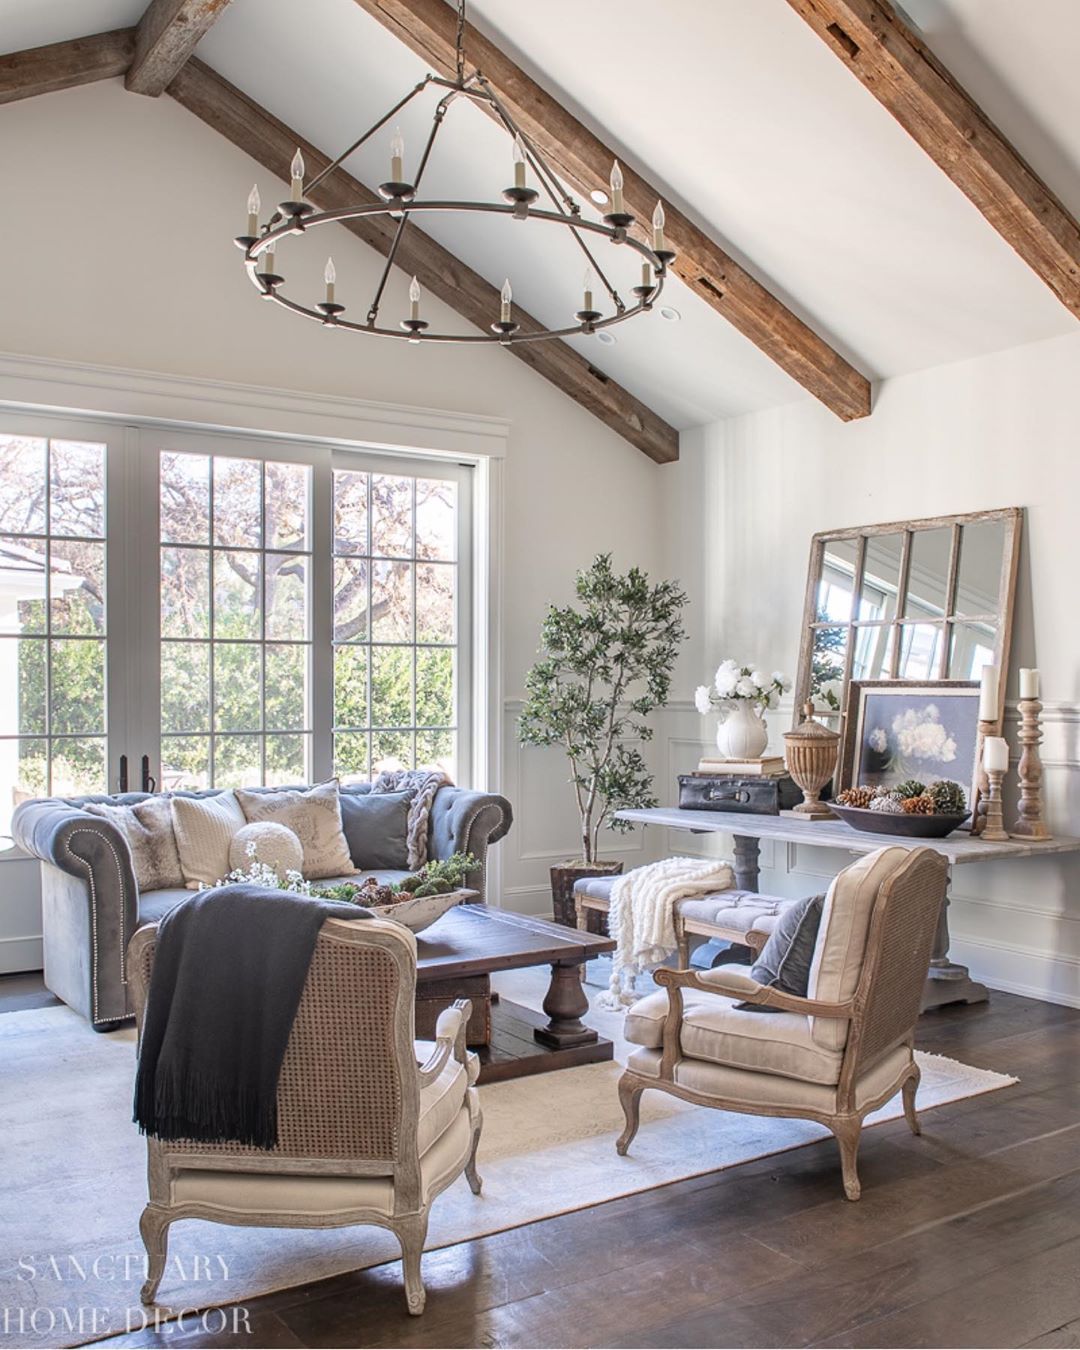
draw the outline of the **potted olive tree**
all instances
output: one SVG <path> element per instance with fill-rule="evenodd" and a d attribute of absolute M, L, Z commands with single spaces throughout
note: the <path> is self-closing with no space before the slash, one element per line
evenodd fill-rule
<path fill-rule="evenodd" d="M 550 607 L 542 626 L 540 658 L 526 676 L 526 697 L 518 728 L 522 746 L 561 746 L 567 757 L 580 827 L 580 856 L 550 869 L 556 921 L 574 926 L 573 885 L 580 877 L 618 873 L 622 862 L 600 862 L 597 855 L 600 831 L 605 826 L 622 832 L 633 826 L 613 818 L 618 809 L 655 806 L 652 774 L 637 744 L 653 737 L 646 717 L 667 701 L 673 663 L 685 634 L 680 616 L 687 597 L 675 583 L 664 581 L 651 585 L 647 574 L 635 567 L 622 576 L 612 570 L 610 554 L 603 554 L 576 576 L 577 604 Z"/>

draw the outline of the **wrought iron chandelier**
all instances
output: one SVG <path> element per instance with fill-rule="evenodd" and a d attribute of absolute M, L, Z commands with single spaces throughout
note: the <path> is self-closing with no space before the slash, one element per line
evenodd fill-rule
<path fill-rule="evenodd" d="M 523 133 L 479 70 L 465 74 L 465 0 L 458 1 L 455 79 L 447 79 L 430 73 L 310 182 L 305 182 L 305 164 L 299 148 L 292 161 L 290 199 L 279 204 L 264 226 L 259 221 L 261 206 L 257 185 L 249 195 L 247 232 L 236 238 L 249 278 L 264 298 L 326 326 L 413 342 L 508 344 L 595 333 L 650 310 L 659 298 L 674 251 L 665 245 L 663 204 L 657 201 L 647 242 L 629 233 L 636 219 L 624 206 L 622 172 L 616 161 L 610 175 L 610 209 L 602 223 L 582 218 L 580 205 L 563 187 L 536 145 Z M 507 277 L 488 332 L 460 333 L 433 331 L 421 314 L 422 292 L 415 275 L 409 289 L 409 314 L 394 327 L 379 319 L 386 287 L 403 235 L 415 216 L 443 213 L 485 213 L 509 217 L 520 222 L 536 220 L 568 228 L 584 258 L 586 267 L 581 306 L 574 314 L 575 323 L 556 328 L 522 328 L 515 318 L 511 283 Z M 349 319 L 337 293 L 337 279 L 332 257 L 326 261 L 324 298 L 310 305 L 287 295 L 276 257 L 277 246 L 284 237 L 308 235 L 319 226 L 370 216 L 386 216 L 398 222 L 383 268 L 363 321 Z M 424 200 L 418 195 L 433 149 L 448 110 L 463 98 L 490 111 L 509 137 L 514 183 L 502 192 L 503 203 L 471 200 Z M 390 176 L 378 189 L 380 199 L 320 212 L 307 199 L 335 170 L 430 86 L 447 90 L 435 106 L 431 127 L 414 174 L 407 174 L 405 144 L 398 129 L 389 142 Z M 632 287 L 635 303 L 626 303 L 589 246 L 598 238 L 634 250 L 641 258 L 640 283 Z M 529 185 L 530 170 L 541 190 Z M 550 205 L 537 207 L 542 193 Z"/>

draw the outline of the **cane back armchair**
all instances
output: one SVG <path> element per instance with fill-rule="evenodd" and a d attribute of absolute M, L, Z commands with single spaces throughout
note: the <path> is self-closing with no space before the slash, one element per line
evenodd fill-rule
<path fill-rule="evenodd" d="M 482 1121 L 477 1091 L 478 1061 L 465 1047 L 465 1029 L 471 1005 L 462 999 L 439 1016 L 435 1043 L 414 1041 L 416 945 L 412 932 L 387 920 L 327 920 L 320 929 L 277 1085 L 278 1145 L 270 1151 L 249 1146 L 147 1139 L 149 1199 L 139 1223 L 150 1264 L 141 1300 L 152 1303 L 165 1267 L 169 1225 L 182 1218 L 195 1218 L 241 1226 L 324 1228 L 371 1224 L 393 1231 L 401 1244 L 408 1311 L 421 1314 L 426 1298 L 420 1266 L 432 1200 L 464 1172 L 475 1195 L 482 1187 L 475 1166 Z M 128 951 L 137 1023 L 140 1035 L 154 956 L 156 926 L 146 926 L 134 934 Z"/>
<path fill-rule="evenodd" d="M 839 1141 L 845 1194 L 850 1201 L 860 1198 L 857 1154 L 864 1117 L 902 1090 L 905 1115 L 913 1133 L 920 1133 L 915 1102 L 920 1073 L 913 1051 L 914 1031 L 946 883 L 947 861 L 932 849 L 888 847 L 860 859 L 834 879 L 824 905 L 805 999 L 756 983 L 742 966 L 724 965 L 705 972 L 659 969 L 653 976 L 665 989 L 638 1002 L 627 1015 L 625 1037 L 636 1046 L 618 1088 L 627 1125 L 616 1146 L 624 1156 L 638 1129 L 640 1095 L 655 1088 L 696 1104 L 743 1113 L 812 1119 L 826 1125 Z M 767 1014 L 735 1007 L 739 1001 L 778 1010 Z"/>

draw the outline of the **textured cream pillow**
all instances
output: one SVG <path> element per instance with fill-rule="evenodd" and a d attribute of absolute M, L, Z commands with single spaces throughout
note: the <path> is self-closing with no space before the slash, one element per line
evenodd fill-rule
<path fill-rule="evenodd" d="M 244 814 L 232 789 L 227 789 L 216 796 L 199 798 L 176 796 L 171 801 L 174 828 L 184 880 L 189 890 L 217 884 L 230 872 L 229 849 L 233 837 L 246 823 Z"/>
<path fill-rule="evenodd" d="M 337 779 L 333 779 L 308 790 L 274 790 L 259 792 L 237 789 L 236 797 L 248 822 L 272 820 L 287 826 L 297 834 L 303 847 L 303 876 L 310 880 L 348 875 L 356 872 L 343 830 Z"/>
<path fill-rule="evenodd" d="M 303 847 L 297 834 L 286 825 L 273 821 L 258 821 L 244 825 L 232 838 L 229 857 L 231 870 L 245 870 L 255 863 L 262 863 L 275 869 L 280 880 L 289 872 L 303 872 Z"/>
<path fill-rule="evenodd" d="M 127 840 L 131 854 L 136 881 L 140 892 L 182 887 L 184 882 L 171 813 L 169 799 L 162 797 L 153 797 L 131 805 L 118 805 L 103 803 L 87 803 L 84 810 L 109 820 L 118 827 Z"/>

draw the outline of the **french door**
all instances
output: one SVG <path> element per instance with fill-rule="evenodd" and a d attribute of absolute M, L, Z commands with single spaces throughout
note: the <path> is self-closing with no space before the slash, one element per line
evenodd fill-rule
<path fill-rule="evenodd" d="M 467 779 L 471 744 L 472 473 L 467 466 L 399 454 L 351 451 L 325 445 L 45 417 L 0 414 L 0 833 L 16 803 L 26 797 L 158 786 L 176 788 L 368 778 L 381 769 L 440 765 L 458 781 Z"/>

